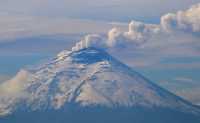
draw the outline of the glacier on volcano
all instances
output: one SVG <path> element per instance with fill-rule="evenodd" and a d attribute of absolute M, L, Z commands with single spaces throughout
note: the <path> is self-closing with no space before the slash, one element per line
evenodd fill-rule
<path fill-rule="evenodd" d="M 196 123 L 200 122 L 200 111 L 198 107 L 158 86 L 126 65 L 121 62 L 110 55 L 106 51 L 96 48 L 90 47 L 72 51 L 63 51 L 47 63 L 40 65 L 32 69 L 20 71 L 12 80 L 2 84 L 0 88 L 4 87 L 5 89 L 1 89 L 0 100 L 0 120 L 4 123 L 26 123 L 24 122 L 39 123 L 46 122 L 53 123 L 72 122 L 76 123 L 85 122 L 98 123 L 102 122 L 109 123 L 113 122 L 117 123 L 119 122 L 130 123 L 134 121 L 141 123 L 147 123 L 151 122 L 158 123 L 167 123 L 171 122 L 178 123 L 180 122 L 185 123 L 191 122 Z"/>

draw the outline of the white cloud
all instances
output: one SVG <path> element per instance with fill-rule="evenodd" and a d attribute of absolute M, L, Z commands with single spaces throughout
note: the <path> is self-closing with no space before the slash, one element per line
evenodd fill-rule
<path fill-rule="evenodd" d="M 110 30 L 105 35 L 99 34 L 97 35 L 95 34 L 87 36 L 77 44 L 75 49 L 77 50 L 89 47 L 94 47 L 106 49 L 114 55 L 120 58 L 124 62 L 130 65 L 139 65 L 141 68 L 141 65 L 148 66 L 156 65 L 157 66 L 162 66 L 162 64 L 157 64 L 162 60 L 167 58 L 192 57 L 199 57 L 200 52 L 199 47 L 200 49 L 200 36 L 196 34 L 199 33 L 198 26 L 200 21 L 196 21 L 200 18 L 200 14 L 195 14 L 199 12 L 199 4 L 193 6 L 187 10 L 183 11 L 180 11 L 176 13 L 167 14 L 161 17 L 161 21 L 160 24 L 149 24 L 136 21 L 132 21 L 125 30 L 120 28 L 114 28 Z M 188 68 L 189 66 L 193 67 L 195 63 L 187 64 L 184 63 L 183 65 Z M 180 12 L 181 13 L 187 15 L 187 16 L 184 20 L 184 16 L 178 18 Z M 171 68 L 170 65 L 175 66 L 172 64 L 164 64 L 164 66 Z M 188 27 L 184 28 L 183 24 L 187 23 Z M 82 45 L 86 43 L 88 45 Z M 197 62 L 195 65 L 199 65 Z M 122 51 L 119 53 L 118 51 Z"/>
<path fill-rule="evenodd" d="M 22 91 L 28 83 L 26 82 L 29 80 L 26 80 L 30 77 L 27 77 L 31 75 L 30 74 L 29 72 L 25 70 L 20 70 L 22 71 L 19 71 L 17 75 L 13 78 L 12 79 L 0 84 L 0 96 L 6 96 L 13 95 L 17 96 L 15 95 L 20 95 Z"/>
<path fill-rule="evenodd" d="M 176 15 L 172 13 L 169 13 L 161 17 L 161 26 L 163 30 L 167 32 L 171 32 L 176 25 Z"/>
<path fill-rule="evenodd" d="M 0 116 L 3 116 L 9 114 L 13 109 L 11 107 L 11 105 L 14 105 L 19 102 L 18 98 L 25 98 L 29 96 L 24 90 L 28 85 L 29 84 L 28 79 L 29 79 L 31 75 L 28 71 L 24 70 L 22 70 L 18 72 L 18 73 L 15 77 L 10 80 L 6 81 L 5 82 L 0 84 Z"/>
<path fill-rule="evenodd" d="M 108 32 L 106 35 L 99 35 L 95 34 L 91 35 L 87 35 L 84 39 L 77 43 L 73 50 L 75 49 L 78 50 L 89 47 L 106 48 L 110 48 L 125 47 L 129 45 L 129 44 L 133 46 L 133 47 L 139 45 L 144 44 L 148 39 L 149 38 L 154 34 L 159 33 L 160 30 L 158 26 L 156 25 L 149 24 L 145 24 L 140 22 L 134 21 L 132 21 L 128 26 L 128 31 L 123 31 L 119 28 L 114 28 L 109 31 Z"/>
<path fill-rule="evenodd" d="M 101 36 L 96 34 L 92 34 L 90 35 L 84 36 L 86 37 L 79 42 L 77 43 L 76 44 L 73 48 L 72 46 L 72 51 L 77 51 L 85 48 L 92 47 L 99 48 L 103 48 L 107 45 L 105 45 L 105 41 L 104 37 Z"/>
<path fill-rule="evenodd" d="M 170 31 L 175 29 L 178 30 L 182 30 L 188 32 L 200 32 L 200 4 L 196 4 L 198 5 L 193 5 L 192 7 L 185 11 L 178 11 L 178 12 L 174 14 L 175 13 L 171 13 L 167 14 L 162 17 L 161 18 L 161 25 L 164 30 L 169 32 Z"/>
<path fill-rule="evenodd" d="M 0 34 L 1 35 L 10 33 L 6 33 L 11 31 L 11 35 L 22 35 L 30 29 L 31 34 L 37 34 L 35 35 L 44 34 L 71 33 L 100 33 L 98 34 L 91 34 L 86 36 L 73 47 L 72 50 L 75 51 L 85 48 L 90 47 L 102 48 L 106 49 L 110 52 L 121 57 L 120 60 L 125 61 L 127 60 L 130 64 L 137 65 L 140 67 L 145 66 L 158 67 L 163 66 L 167 68 L 199 68 L 200 64 L 196 63 L 186 64 L 177 63 L 179 64 L 167 64 L 163 65 L 158 63 L 161 59 L 172 57 L 199 57 L 200 51 L 200 36 L 195 34 L 200 33 L 200 11 L 200 4 L 192 6 L 189 10 L 184 11 L 180 11 L 176 13 L 172 13 L 162 16 L 160 24 L 148 24 L 136 21 L 132 21 L 125 30 L 119 27 L 113 28 L 107 32 L 105 31 L 112 27 L 112 24 L 98 22 L 85 21 L 73 20 L 72 21 L 68 20 L 68 23 L 65 19 L 50 21 L 49 22 L 48 18 L 44 19 L 20 18 L 14 18 L 14 21 L 7 25 L 5 23 L 1 23 L 2 27 Z M 22 70 L 14 79 L 0 85 L 0 95 L 4 93 L 16 94 L 20 94 L 21 90 L 24 89 L 20 87 L 27 86 L 22 82 L 25 82 L 27 77 L 28 73 Z M 176 78 L 177 80 L 181 81 L 192 81 L 187 78 Z M 5 18 L 4 22 L 12 20 L 11 16 Z M 20 27 L 18 22 L 16 25 L 15 21 L 20 21 Z M 125 27 L 124 23 L 121 27 Z M 23 32 L 19 34 L 15 32 Z"/>

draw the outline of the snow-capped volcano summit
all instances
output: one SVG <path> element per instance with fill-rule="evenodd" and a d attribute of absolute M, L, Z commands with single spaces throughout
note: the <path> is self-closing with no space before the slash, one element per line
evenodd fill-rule
<path fill-rule="evenodd" d="M 105 51 L 94 48 L 88 48 L 77 51 L 64 51 L 60 53 L 53 59 L 47 63 L 30 70 L 23 70 L 12 80 L 19 79 L 20 73 L 26 76 L 19 80 L 21 81 L 10 81 L 1 85 L 11 89 L 3 90 L 0 99 L 0 115 L 11 118 L 2 120 L 6 123 L 20 122 L 18 121 L 24 122 L 20 117 L 26 115 L 30 119 L 34 119 L 34 111 L 41 116 L 44 116 L 36 121 L 32 121 L 35 123 L 47 121 L 51 123 L 70 122 L 69 119 L 75 122 L 72 117 L 72 116 L 81 117 L 80 119 L 90 122 L 111 122 L 119 118 L 118 122 L 131 122 L 136 121 L 138 122 L 143 119 L 141 115 L 147 115 L 147 119 L 161 123 L 162 119 L 156 119 L 155 117 L 160 116 L 169 121 L 178 121 L 183 122 L 191 120 L 195 123 L 200 121 L 199 113 L 199 109 L 188 102 L 156 85 L 141 75 L 108 54 Z M 53 122 L 44 117 L 53 116 L 59 118 Z M 92 113 L 96 119 L 90 118 L 87 116 Z M 14 84 L 20 86 L 13 89 Z M 139 123 L 146 123 L 147 121 L 143 120 Z M 80 114 L 84 113 L 84 119 Z M 175 119 L 171 118 L 169 117 L 174 117 Z M 107 115 L 103 117 L 106 113 Z"/>

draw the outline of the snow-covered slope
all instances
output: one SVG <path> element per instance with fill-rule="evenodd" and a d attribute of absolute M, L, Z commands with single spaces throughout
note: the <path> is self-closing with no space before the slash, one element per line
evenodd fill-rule
<path fill-rule="evenodd" d="M 107 109 L 119 109 L 117 108 L 133 109 L 139 107 L 150 110 L 165 109 L 185 113 L 197 115 L 199 114 L 199 109 L 188 102 L 161 88 L 131 69 L 131 68 L 125 65 L 103 51 L 95 48 L 88 48 L 77 51 L 64 51 L 60 53 L 53 59 L 47 63 L 30 70 L 22 70 L 13 80 L 3 84 L 1 88 L 9 88 L 6 90 L 1 89 L 0 100 L 0 115 L 5 116 L 15 114 L 20 111 L 25 112 L 52 111 L 59 111 L 57 110 L 69 111 L 68 104 L 76 105 L 81 108 L 96 107 L 104 107 Z M 21 86 L 13 89 L 12 86 L 17 86 L 15 85 Z"/>

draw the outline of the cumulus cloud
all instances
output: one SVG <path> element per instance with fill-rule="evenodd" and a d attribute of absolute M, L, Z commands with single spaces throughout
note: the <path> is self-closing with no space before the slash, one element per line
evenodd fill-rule
<path fill-rule="evenodd" d="M 89 47 L 102 48 L 107 50 L 114 49 L 122 48 L 126 50 L 122 52 L 117 52 L 117 55 L 121 54 L 121 61 L 126 60 L 127 59 L 122 57 L 129 57 L 128 61 L 135 65 L 137 62 L 140 66 L 149 66 L 158 67 L 164 64 L 156 64 L 164 57 L 173 57 L 173 55 L 178 56 L 187 57 L 185 56 L 199 57 L 200 51 L 200 36 L 195 34 L 197 34 L 200 32 L 200 4 L 198 4 L 193 6 L 187 10 L 183 11 L 179 11 L 176 13 L 169 13 L 162 16 L 160 24 L 148 24 L 136 21 L 131 21 L 126 30 L 121 29 L 116 27 L 110 30 L 105 34 L 101 33 L 105 31 L 98 31 L 99 28 L 105 28 L 105 25 L 103 24 L 98 25 L 98 29 L 94 28 L 86 32 L 95 31 L 102 34 L 90 34 L 86 36 L 73 47 L 71 51 L 77 51 Z M 25 71 L 21 71 L 15 78 L 1 85 L 0 86 L 0 96 L 4 93 L 15 94 L 19 94 L 25 85 L 23 82 L 27 82 L 26 78 L 30 74 Z M 83 32 L 88 27 L 92 25 L 85 23 L 82 29 L 78 23 L 68 25 L 63 26 L 62 24 L 58 27 L 56 29 L 52 27 L 53 31 L 57 31 L 60 33 L 58 29 L 64 29 L 60 31 L 62 32 L 67 29 L 62 27 L 67 27 L 73 32 L 80 31 L 80 27 Z M 178 67 L 183 68 L 188 66 L 185 64 L 169 64 L 171 65 L 165 63 L 166 68 L 170 68 L 170 66 L 176 69 Z M 195 68 L 199 67 L 199 63 L 195 64 L 193 63 L 189 66 L 191 69 L 191 65 Z M 177 78 L 182 81 L 184 80 L 189 80 L 185 78 Z M 47 24 L 45 29 L 49 29 L 49 24 Z M 106 27 L 110 26 L 106 24 Z"/>
<path fill-rule="evenodd" d="M 194 68 L 195 65 L 199 67 L 199 63 L 192 63 L 194 62 L 186 63 L 177 63 L 176 61 L 173 63 L 161 63 L 168 59 L 189 58 L 187 59 L 199 57 L 200 51 L 200 35 L 197 34 L 200 32 L 199 28 L 200 20 L 199 21 L 200 16 L 199 12 L 200 4 L 198 4 L 193 6 L 187 10 L 181 11 L 176 12 L 178 13 L 169 13 L 162 16 L 159 24 L 151 24 L 135 21 L 131 21 L 128 25 L 123 25 L 123 28 L 115 27 L 110 30 L 106 33 L 88 35 L 79 42 L 73 47 L 73 51 L 75 51 L 86 48 L 91 47 L 101 48 L 107 50 L 111 54 L 117 58 L 118 58 L 123 62 L 133 67 L 146 68 L 164 69 L 164 68 L 168 69 L 175 68 L 185 69 Z"/>
<path fill-rule="evenodd" d="M 27 93 L 24 91 L 23 91 L 29 83 L 28 82 L 29 76 L 30 78 L 30 74 L 29 72 L 25 70 L 22 70 L 18 72 L 18 73 L 15 77 L 10 80 L 6 81 L 5 82 L 0 84 L 0 112 L 0 116 L 3 116 L 9 114 L 11 111 L 12 110 L 11 105 L 16 105 L 14 104 L 18 103 L 18 98 L 24 98 L 28 97 L 28 93 Z"/>
<path fill-rule="evenodd" d="M 85 36 L 84 39 L 83 38 L 80 42 L 76 43 L 76 44 L 73 48 L 72 46 L 72 51 L 77 51 L 85 48 L 92 47 L 100 48 L 101 46 L 101 48 L 105 47 L 105 41 L 104 37 L 96 34 L 92 34 Z"/>
<path fill-rule="evenodd" d="M 17 75 L 13 78 L 12 79 L 5 82 L 1 84 L 0 85 L 0 96 L 4 95 L 4 97 L 6 92 L 6 96 L 11 95 L 16 95 L 21 94 L 22 91 L 28 83 L 27 82 L 30 75 L 30 73 L 29 72 L 25 70 L 20 70 L 22 71 L 19 71 Z"/>
<path fill-rule="evenodd" d="M 10 80 L 6 81 L 5 82 L 0 84 L 0 112 L 0 116 L 3 116 L 9 114 L 11 110 L 12 110 L 10 106 L 13 105 L 14 105 L 18 102 L 17 98 L 25 98 L 29 96 L 24 90 L 28 85 L 30 81 L 28 81 L 31 75 L 30 72 L 27 71 L 22 69 L 23 70 L 20 70 L 16 76 Z"/>
<path fill-rule="evenodd" d="M 176 15 L 172 13 L 169 13 L 161 17 L 161 23 L 160 23 L 163 30 L 167 32 L 171 32 L 176 25 Z"/>
<path fill-rule="evenodd" d="M 133 46 L 136 46 L 142 44 L 150 37 L 155 33 L 158 33 L 160 30 L 158 26 L 157 25 L 147 24 L 141 23 L 143 22 L 132 21 L 128 26 L 128 31 L 123 31 L 119 28 L 112 28 L 111 31 L 110 29 L 106 35 L 91 34 L 86 36 L 72 48 L 72 51 L 76 51 L 82 49 L 90 47 L 103 48 L 112 48 L 128 46 L 129 44 Z"/>
<path fill-rule="evenodd" d="M 188 32 L 198 32 L 199 34 L 200 30 L 200 4 L 196 4 L 198 5 L 193 5 L 192 7 L 185 11 L 179 11 L 176 13 L 169 13 L 161 17 L 161 26 L 165 31 L 169 32 L 175 29 L 176 30 L 182 30 Z"/>
<path fill-rule="evenodd" d="M 105 34 L 96 34 L 88 35 L 79 42 L 73 47 L 73 51 L 75 51 L 89 47 L 93 47 L 107 49 L 108 51 L 117 49 L 122 48 L 132 54 L 132 57 L 136 53 L 140 53 L 141 56 L 145 56 L 145 58 L 149 57 L 154 60 L 159 60 L 163 57 L 176 56 L 182 57 L 189 56 L 196 57 L 200 52 L 199 50 L 200 46 L 199 42 L 200 36 L 196 34 L 200 33 L 200 4 L 198 4 L 193 6 L 187 10 L 183 11 L 179 11 L 176 13 L 169 13 L 162 16 L 161 19 L 160 24 L 149 24 L 141 22 L 135 21 L 131 21 L 128 26 L 126 30 L 116 27 L 111 29 Z M 149 58 L 148 62 L 153 63 L 150 59 Z M 123 56 L 131 56 L 127 54 Z M 138 62 L 135 56 L 134 59 Z M 122 52 L 127 53 L 126 51 Z"/>

